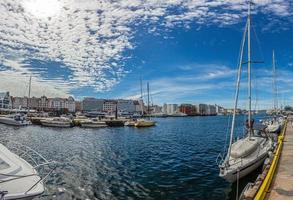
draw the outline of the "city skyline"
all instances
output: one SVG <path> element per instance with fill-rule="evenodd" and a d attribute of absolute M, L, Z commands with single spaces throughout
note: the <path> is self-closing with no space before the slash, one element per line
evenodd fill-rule
<path fill-rule="evenodd" d="M 0 9 L 4 15 L 0 22 L 0 46 L 1 54 L 0 59 L 1 91 L 10 91 L 12 96 L 27 96 L 29 78 L 32 74 L 32 96 L 55 96 L 66 97 L 72 95 L 76 99 L 80 100 L 84 97 L 90 97 L 115 99 L 122 98 L 136 98 L 140 96 L 140 78 L 142 77 L 144 86 L 150 81 L 151 93 L 154 104 L 173 103 L 200 103 L 219 104 L 225 107 L 232 107 L 238 53 L 245 19 L 247 5 L 245 1 L 143 1 L 124 1 L 113 3 L 106 1 L 86 1 L 79 3 L 67 0 L 62 1 L 54 0 L 48 2 L 40 0 L 28 0 L 17 2 L 11 1 L 0 5 Z M 253 39 L 253 59 L 264 61 L 263 64 L 253 65 L 253 77 L 254 81 L 253 100 L 257 102 L 259 109 L 272 107 L 272 49 L 276 53 L 279 94 L 279 104 L 293 104 L 292 86 L 293 68 L 293 41 L 291 37 L 293 33 L 293 3 L 283 0 L 275 2 L 263 0 L 255 1 L 253 23 L 258 37 Z M 245 107 L 246 103 L 244 99 L 244 90 L 241 95 L 240 107 Z"/>

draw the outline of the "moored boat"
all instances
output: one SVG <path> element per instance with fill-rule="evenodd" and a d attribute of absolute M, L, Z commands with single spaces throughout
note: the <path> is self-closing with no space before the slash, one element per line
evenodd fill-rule
<path fill-rule="evenodd" d="M 55 118 L 50 118 L 41 120 L 41 124 L 44 125 L 42 126 L 53 127 L 68 128 L 72 126 L 72 121 L 70 119 L 62 117 L 53 117 Z"/>
<path fill-rule="evenodd" d="M 105 121 L 101 121 L 87 120 L 82 120 L 84 121 L 80 121 L 80 123 L 81 127 L 88 128 L 101 128 L 106 127 L 108 126 Z"/>
<path fill-rule="evenodd" d="M 10 115 L 2 116 L 0 118 L 0 123 L 8 125 L 17 126 L 24 126 L 29 125 L 29 121 L 27 121 L 25 116 L 20 114 L 14 114 Z"/>
<path fill-rule="evenodd" d="M 146 119 L 138 119 L 135 124 L 135 127 L 148 127 L 155 126 L 155 121 L 150 120 Z"/>
<path fill-rule="evenodd" d="M 220 170 L 219 175 L 222 179 L 223 178 L 229 182 L 234 182 L 244 177 L 249 174 L 260 166 L 273 150 L 274 144 L 269 136 L 265 133 L 266 126 L 262 125 L 256 126 L 252 118 L 251 99 L 251 91 L 252 87 L 251 78 L 251 65 L 253 62 L 251 59 L 250 29 L 251 25 L 251 2 L 249 2 L 248 11 L 248 15 L 243 37 L 241 44 L 241 48 L 238 66 L 237 78 L 235 95 L 234 100 L 234 105 L 232 121 L 230 135 L 229 145 L 228 149 L 224 158 L 220 156 L 217 158 L 222 158 L 220 162 L 221 163 L 217 163 Z M 244 137 L 235 141 L 234 141 L 236 113 L 238 106 L 239 91 L 242 71 L 242 65 L 247 62 L 248 92 L 247 98 L 248 102 L 248 113 L 245 127 L 246 131 Z M 245 47 L 246 39 L 247 35 L 247 57 L 248 61 L 246 62 L 243 61 L 243 52 Z"/>

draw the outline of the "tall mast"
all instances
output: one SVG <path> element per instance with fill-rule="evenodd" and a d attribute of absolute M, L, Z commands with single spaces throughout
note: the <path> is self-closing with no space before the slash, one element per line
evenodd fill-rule
<path fill-rule="evenodd" d="M 274 97 L 273 104 L 274 104 L 273 106 L 275 114 L 277 111 L 277 106 L 278 108 L 277 101 L 277 94 L 276 79 L 276 73 L 275 58 L 275 54 L 273 49 L 273 56 L 272 54 L 273 58 L 272 57 L 273 61 L 272 59 L 273 69 L 273 89 Z"/>
<path fill-rule="evenodd" d="M 252 132 L 251 122 L 251 41 L 250 37 L 251 31 L 250 32 L 251 26 L 251 6 L 252 2 L 250 1 L 249 0 L 248 9 L 247 27 L 247 38 L 248 62 L 248 97 L 248 114 L 249 134 L 250 136 Z"/>
<path fill-rule="evenodd" d="M 148 117 L 150 115 L 149 110 L 149 82 L 147 82 L 147 91 L 148 95 L 147 100 L 147 111 Z"/>
<path fill-rule="evenodd" d="M 31 77 L 30 75 L 29 84 L 29 88 L 28 99 L 27 103 L 28 113 L 30 112 L 30 104 L 29 106 L 31 92 Z"/>
<path fill-rule="evenodd" d="M 142 77 L 140 77 L 140 85 L 141 95 L 140 99 L 141 97 L 141 113 L 142 117 L 144 113 L 143 109 L 144 111 L 143 106 L 143 95 L 142 82 Z"/>
<path fill-rule="evenodd" d="M 242 39 L 240 53 L 239 61 L 238 66 L 237 78 L 235 95 L 234 100 L 234 106 L 232 122 L 231 127 L 230 138 L 228 150 L 225 162 L 229 164 L 229 159 L 231 151 L 231 145 L 232 147 L 234 133 L 235 125 L 236 112 L 238 105 L 238 101 L 240 84 L 242 68 L 243 53 L 244 49 L 246 36 L 248 23 L 246 23 L 245 28 Z"/>

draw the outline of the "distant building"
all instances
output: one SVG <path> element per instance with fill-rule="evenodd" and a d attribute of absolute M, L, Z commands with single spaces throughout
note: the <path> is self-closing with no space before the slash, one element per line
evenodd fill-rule
<path fill-rule="evenodd" d="M 168 115 L 172 115 L 178 112 L 178 105 L 176 104 L 164 104 L 163 107 L 162 112 L 163 110 L 163 113 Z"/>
<path fill-rule="evenodd" d="M 81 103 L 81 107 L 82 111 L 101 111 L 99 112 L 103 111 L 104 99 L 98 99 L 90 97 L 86 97 L 88 98 L 84 98 Z"/>
<path fill-rule="evenodd" d="M 9 93 L 10 92 L 0 92 L 0 108 L 11 108 L 12 106 L 12 99 Z"/>
<path fill-rule="evenodd" d="M 17 109 L 27 109 L 28 107 L 28 97 L 13 97 L 12 100 L 12 108 Z"/>
<path fill-rule="evenodd" d="M 134 113 L 136 110 L 136 106 L 133 100 L 129 100 L 119 99 L 117 101 L 117 107 L 118 111 L 126 112 L 130 113 Z"/>
<path fill-rule="evenodd" d="M 141 113 L 146 111 L 144 104 L 143 99 L 139 99 L 135 101 L 135 110 L 136 112 L 141 114 Z"/>
<path fill-rule="evenodd" d="M 112 113 L 112 112 L 116 111 L 117 101 L 115 100 L 105 100 L 103 106 L 103 111 L 106 112 Z"/>
<path fill-rule="evenodd" d="M 65 108 L 69 110 L 68 111 L 72 113 L 76 111 L 75 102 L 74 98 L 70 96 L 66 99 L 65 100 Z"/>
<path fill-rule="evenodd" d="M 207 115 L 217 115 L 216 108 L 216 106 L 212 105 L 208 105 Z"/>
<path fill-rule="evenodd" d="M 203 115 L 208 115 L 208 105 L 204 104 L 199 104 L 197 105 L 196 105 L 199 116 L 200 115 L 205 116 Z"/>
<path fill-rule="evenodd" d="M 190 115 L 198 115 L 196 106 L 191 104 L 181 104 L 179 108 L 179 111 L 185 114 Z"/>
<path fill-rule="evenodd" d="M 75 101 L 75 111 L 77 112 L 81 112 L 82 111 L 81 102 L 82 101 Z"/>

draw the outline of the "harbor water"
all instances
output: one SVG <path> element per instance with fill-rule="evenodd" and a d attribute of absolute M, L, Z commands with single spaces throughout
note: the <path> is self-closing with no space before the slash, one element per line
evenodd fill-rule
<path fill-rule="evenodd" d="M 1 138 L 2 142 L 15 141 L 26 145 L 36 150 L 47 158 L 61 163 L 46 182 L 46 193 L 38 199 L 210 199 L 235 199 L 235 186 L 218 177 L 218 170 L 216 159 L 219 153 L 223 152 L 227 136 L 229 123 L 231 120 L 229 116 L 212 116 L 208 117 L 157 118 L 157 126 L 149 128 L 138 128 L 128 127 L 93 129 L 85 129 L 77 127 L 64 129 L 33 126 L 18 128 L 0 124 Z M 238 133 L 242 133 L 245 116 L 237 116 L 236 126 Z M 246 184 L 241 182 L 242 187 Z"/>

